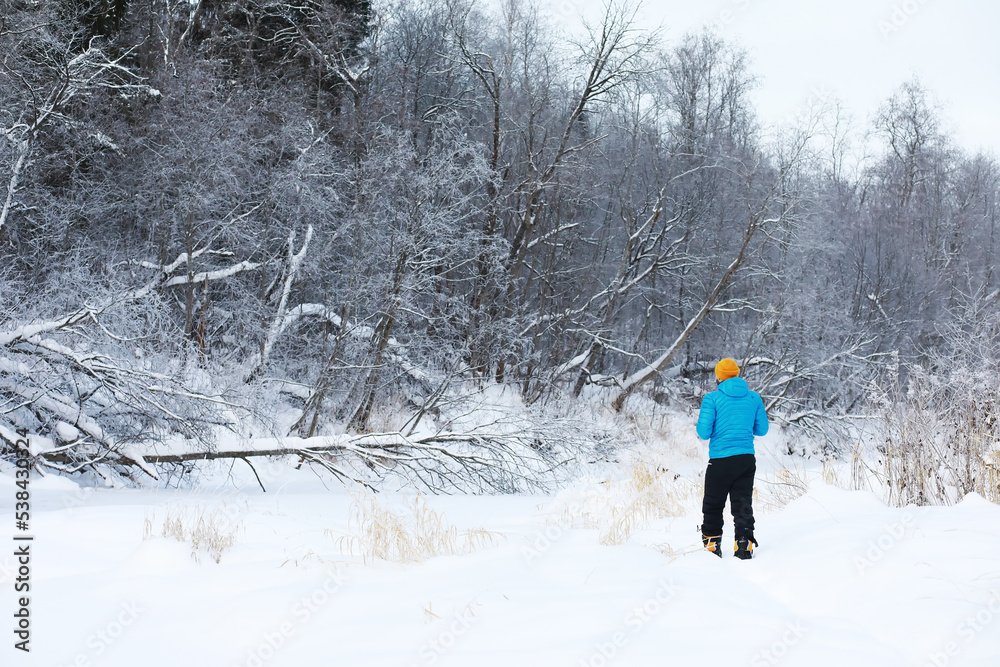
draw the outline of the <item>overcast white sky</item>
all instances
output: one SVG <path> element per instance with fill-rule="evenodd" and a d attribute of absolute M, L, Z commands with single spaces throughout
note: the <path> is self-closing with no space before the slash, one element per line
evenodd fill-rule
<path fill-rule="evenodd" d="M 754 70 L 760 80 L 755 103 L 763 120 L 773 124 L 796 114 L 818 90 L 830 93 L 845 102 L 859 124 L 867 127 L 868 118 L 899 85 L 915 73 L 943 106 L 945 123 L 961 146 L 973 151 L 981 148 L 1000 154 L 1000 125 L 997 112 L 1000 107 L 1000 0 L 645 0 L 643 11 L 644 22 L 651 27 L 662 23 L 668 43 L 707 24 L 720 25 L 722 34 L 742 44 L 752 54 Z M 546 0 L 552 4 L 554 18 L 570 27 L 579 24 L 581 13 L 593 17 L 599 14 L 602 0 Z"/>

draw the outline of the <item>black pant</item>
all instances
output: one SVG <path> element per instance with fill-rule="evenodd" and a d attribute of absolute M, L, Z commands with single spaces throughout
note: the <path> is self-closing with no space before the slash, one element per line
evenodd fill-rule
<path fill-rule="evenodd" d="M 734 522 L 736 539 L 753 537 L 754 522 L 752 506 L 753 483 L 756 466 L 755 457 L 750 453 L 721 458 L 710 459 L 706 473 L 703 506 L 704 521 L 702 527 L 703 534 L 707 536 L 721 535 L 724 523 L 723 513 L 727 495 L 730 500 L 730 506 Z"/>

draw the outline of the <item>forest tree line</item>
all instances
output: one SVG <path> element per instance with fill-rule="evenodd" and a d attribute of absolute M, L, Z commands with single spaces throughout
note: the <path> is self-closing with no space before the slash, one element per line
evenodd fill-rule
<path fill-rule="evenodd" d="M 0 0 L 0 436 L 26 429 L 62 442 L 89 441 L 114 449 L 175 430 L 190 436 L 223 419 L 230 391 L 280 391 L 302 412 L 289 434 L 310 438 L 333 424 L 366 434 L 380 409 L 419 410 L 451 385 L 504 383 L 530 404 L 600 392 L 619 411 L 636 391 L 661 403 L 695 397 L 709 385 L 715 360 L 734 356 L 776 419 L 807 426 L 871 409 L 872 382 L 912 365 L 937 365 L 996 312 L 998 164 L 994 155 L 964 152 L 947 133 L 935 97 L 916 80 L 904 82 L 869 119 L 850 118 L 832 99 L 804 108 L 794 124 L 779 129 L 762 124 L 751 103 L 756 74 L 745 51 L 708 30 L 671 41 L 637 24 L 635 6 L 612 2 L 583 35 L 568 35 L 527 0 L 487 4 L 461 0 L 373 3 L 363 0 Z M 993 325 L 978 341 L 996 340 Z"/>

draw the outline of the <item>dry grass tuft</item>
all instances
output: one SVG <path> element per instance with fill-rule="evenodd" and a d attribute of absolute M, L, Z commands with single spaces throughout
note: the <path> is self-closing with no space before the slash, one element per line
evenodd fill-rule
<path fill-rule="evenodd" d="M 352 506 L 350 523 L 353 534 L 337 536 L 332 530 L 325 531 L 328 536 L 335 537 L 341 549 L 352 555 L 360 555 L 366 564 L 376 559 L 401 563 L 419 562 L 436 556 L 469 553 L 480 548 L 496 546 L 505 539 L 502 534 L 481 529 L 460 531 L 446 521 L 444 515 L 430 508 L 419 494 L 409 502 L 406 513 L 396 513 L 380 503 L 372 493 L 366 492 L 355 496 Z"/>
<path fill-rule="evenodd" d="M 843 481 L 835 459 L 827 455 L 822 461 L 821 475 L 824 482 L 829 485 L 842 489 L 848 490 L 849 486 Z"/>
<path fill-rule="evenodd" d="M 602 531 L 599 541 L 605 545 L 620 545 L 627 541 L 636 530 L 646 526 L 652 520 L 685 515 L 688 503 L 694 494 L 692 484 L 677 484 L 678 476 L 665 468 L 661 468 L 647 463 L 634 465 L 624 483 L 626 502 L 612 504 L 609 508 L 609 521 Z"/>
<path fill-rule="evenodd" d="M 218 564 L 221 560 L 222 554 L 234 545 L 245 528 L 242 518 L 247 509 L 246 503 L 241 507 L 225 503 L 220 507 L 210 511 L 205 507 L 200 505 L 195 507 L 168 507 L 166 516 L 157 531 L 155 513 L 146 517 L 144 528 L 144 540 L 159 536 L 173 539 L 191 544 L 193 558 L 200 561 L 200 554 L 206 553 Z"/>
<path fill-rule="evenodd" d="M 979 488 L 975 489 L 985 498 L 994 503 L 1000 504 L 1000 449 L 995 449 L 983 457 L 983 470 L 979 480 Z"/>
<path fill-rule="evenodd" d="M 700 542 L 694 546 L 688 546 L 678 549 L 667 543 L 652 544 L 651 546 L 672 562 L 680 557 L 700 552 L 704 549 Z"/>
<path fill-rule="evenodd" d="M 791 502 L 805 494 L 808 490 L 808 483 L 805 471 L 798 468 L 794 470 L 782 469 L 777 471 L 773 479 L 758 479 L 754 492 L 754 507 L 766 512 L 772 512 L 782 509 Z M 827 468 L 824 461 L 824 479 L 827 479 Z"/>
<path fill-rule="evenodd" d="M 669 469 L 649 462 L 640 462 L 631 467 L 626 478 L 619 480 L 607 480 L 580 500 L 562 511 L 559 523 L 574 527 L 600 530 L 600 544 L 612 546 L 623 544 L 638 530 L 646 527 L 653 520 L 686 515 L 700 497 L 703 488 L 684 479 Z"/>
<path fill-rule="evenodd" d="M 315 550 L 310 547 L 302 548 L 297 557 L 290 557 L 283 561 L 279 567 L 283 567 L 286 565 L 291 564 L 297 567 L 307 567 L 311 564 L 310 560 L 315 560 L 316 563 L 325 565 L 331 562 L 321 557 Z"/>

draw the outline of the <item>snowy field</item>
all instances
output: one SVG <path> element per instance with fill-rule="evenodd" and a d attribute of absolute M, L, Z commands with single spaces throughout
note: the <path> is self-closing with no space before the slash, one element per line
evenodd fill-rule
<path fill-rule="evenodd" d="M 838 489 L 813 474 L 808 493 L 776 504 L 772 492 L 785 486 L 770 471 L 758 480 L 758 554 L 748 563 L 731 557 L 731 525 L 727 516 L 726 557 L 721 560 L 700 549 L 697 487 L 677 493 L 677 517 L 637 521 L 613 540 L 615 484 L 594 476 L 549 497 L 428 497 L 421 500 L 451 532 L 460 553 L 401 563 L 365 557 L 366 537 L 349 492 L 306 471 L 262 470 L 266 494 L 251 476 L 239 478 L 239 492 L 225 475 L 195 491 L 91 490 L 57 477 L 33 480 L 32 653 L 13 651 L 9 632 L 2 665 L 170 667 L 299 667 L 345 665 L 401 667 L 440 665 L 501 666 L 705 665 L 899 666 L 1000 665 L 1000 508 L 972 495 L 953 507 L 888 508 L 871 493 Z M 164 526 L 189 531 L 199 514 L 212 519 L 218 538 L 233 537 L 233 545 L 198 545 L 163 536 Z M 412 520 L 413 498 L 379 493 L 378 505 Z M 12 528 L 13 477 L 0 474 L 4 532 Z M 6 615 L 12 607 L 13 560 L 8 549 L 0 560 Z M 689 460 L 678 484 L 697 478 L 698 461 Z"/>

